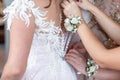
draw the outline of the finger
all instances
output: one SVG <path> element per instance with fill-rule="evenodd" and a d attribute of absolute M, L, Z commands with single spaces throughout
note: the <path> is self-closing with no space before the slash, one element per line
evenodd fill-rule
<path fill-rule="evenodd" d="M 76 64 L 78 64 L 82 61 L 86 61 L 85 57 L 80 54 L 79 55 L 75 54 L 71 53 L 73 54 L 67 54 L 65 57 L 65 59 L 69 59 L 73 60 Z"/>
<path fill-rule="evenodd" d="M 69 5 L 69 2 L 66 0 L 64 2 L 65 5 Z"/>
<path fill-rule="evenodd" d="M 79 59 L 78 58 L 74 58 L 73 56 L 65 56 L 65 60 L 67 61 L 71 61 L 75 63 L 76 65 L 79 61 Z"/>
<path fill-rule="evenodd" d="M 79 59 L 75 59 L 71 57 L 66 57 L 66 59 L 65 60 L 76 69 L 78 69 L 78 68 L 81 64 Z"/>
<path fill-rule="evenodd" d="M 80 55 L 73 53 L 68 53 L 67 55 L 66 53 L 66 57 L 71 57 L 76 59 L 79 58 L 77 59 L 81 58 L 81 55 Z"/>
<path fill-rule="evenodd" d="M 68 52 L 70 53 L 79 54 L 79 53 L 76 49 L 72 49 Z"/>
<path fill-rule="evenodd" d="M 64 8 L 65 8 L 65 4 L 63 3 L 60 5 Z"/>
<path fill-rule="evenodd" d="M 65 57 L 69 57 L 76 58 L 76 55 L 72 55 L 72 53 L 69 53 L 65 55 Z"/>
<path fill-rule="evenodd" d="M 66 6 L 63 2 L 61 5 L 64 9 Z"/>
<path fill-rule="evenodd" d="M 76 68 L 77 65 L 75 61 L 71 59 L 66 59 L 67 62 L 75 68 Z"/>
<path fill-rule="evenodd" d="M 77 50 L 77 51 L 76 53 L 73 49 L 72 51 L 67 53 L 69 54 L 67 55 L 74 56 L 74 58 L 86 58 L 86 54 L 84 53 L 85 54 L 81 53 L 81 50 Z M 84 51 L 84 50 L 83 49 L 83 51 Z"/>
<path fill-rule="evenodd" d="M 87 51 L 84 49 L 79 49 L 78 52 L 79 50 L 79 55 L 84 56 L 82 57 L 87 58 Z"/>
<path fill-rule="evenodd" d="M 83 54 L 87 52 L 85 48 L 81 48 L 83 49 L 78 49 L 77 48 L 78 52 Z"/>
<path fill-rule="evenodd" d="M 86 60 L 84 57 L 75 56 L 75 58 L 72 54 L 72 56 L 67 56 L 69 55 L 65 56 L 65 60 L 70 60 L 74 61 L 74 63 L 79 65 L 82 61 L 82 63 L 87 61 Z"/>

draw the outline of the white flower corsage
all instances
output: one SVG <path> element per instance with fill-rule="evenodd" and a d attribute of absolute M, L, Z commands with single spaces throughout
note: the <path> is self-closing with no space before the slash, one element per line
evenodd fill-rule
<path fill-rule="evenodd" d="M 89 77 L 95 74 L 99 68 L 99 67 L 94 60 L 88 59 L 87 64 L 87 74 Z"/>
<path fill-rule="evenodd" d="M 64 25 L 67 31 L 70 31 L 75 33 L 76 31 L 77 33 L 77 26 L 78 24 L 82 24 L 82 20 L 83 20 L 81 17 L 77 16 L 75 17 L 74 17 L 70 19 L 71 18 L 66 18 L 64 22 Z"/>

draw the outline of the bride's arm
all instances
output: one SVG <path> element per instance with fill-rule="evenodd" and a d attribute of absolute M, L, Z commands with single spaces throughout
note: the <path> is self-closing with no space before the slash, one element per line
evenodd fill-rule
<path fill-rule="evenodd" d="M 78 5 L 82 8 L 86 10 L 89 10 L 96 18 L 96 19 L 103 29 L 103 31 L 104 29 L 106 33 L 114 40 L 119 44 L 120 44 L 120 34 L 119 36 L 120 32 L 120 25 L 115 22 L 109 17 L 99 9 L 88 1 L 89 0 L 83 0 L 83 1 L 78 3 Z"/>
<path fill-rule="evenodd" d="M 30 26 L 27 27 L 24 21 L 15 18 L 13 21 L 10 31 L 10 47 L 8 59 L 6 64 L 4 68 L 1 80 L 20 80 L 24 73 L 26 69 L 27 61 L 31 45 L 34 32 L 35 28 L 35 24 L 31 22 L 34 22 L 34 18 L 32 16 L 30 19 L 31 24 L 30 22 Z"/>

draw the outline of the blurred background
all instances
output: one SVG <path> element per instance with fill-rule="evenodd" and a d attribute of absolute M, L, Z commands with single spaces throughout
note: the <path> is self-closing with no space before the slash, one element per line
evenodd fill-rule
<path fill-rule="evenodd" d="M 6 25 L 4 21 L 3 22 L 3 18 L 4 14 L 3 16 L 3 10 L 6 6 L 10 4 L 12 0 L 0 0 L 0 77 L 6 60 L 7 58 L 8 53 L 8 49 L 9 45 L 8 46 L 9 42 L 9 31 L 7 31 L 5 27 L 6 27 Z"/>
<path fill-rule="evenodd" d="M 5 39 L 4 34 L 5 36 L 4 29 L 5 23 L 3 21 L 3 12 L 2 12 L 5 6 L 4 1 L 2 0 L 0 0 L 0 76 L 4 65 L 5 59 Z"/>

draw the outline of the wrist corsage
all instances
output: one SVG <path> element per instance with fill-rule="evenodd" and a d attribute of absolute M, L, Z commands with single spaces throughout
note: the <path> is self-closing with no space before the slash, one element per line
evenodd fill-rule
<path fill-rule="evenodd" d="M 88 59 L 87 64 L 87 76 L 90 77 L 96 73 L 99 68 L 99 67 L 94 60 Z"/>
<path fill-rule="evenodd" d="M 83 20 L 80 16 L 76 16 L 72 18 L 66 18 L 64 22 L 64 25 L 67 31 L 70 31 L 75 33 L 76 31 L 77 33 L 77 26 L 78 24 L 82 24 L 82 20 Z"/>

